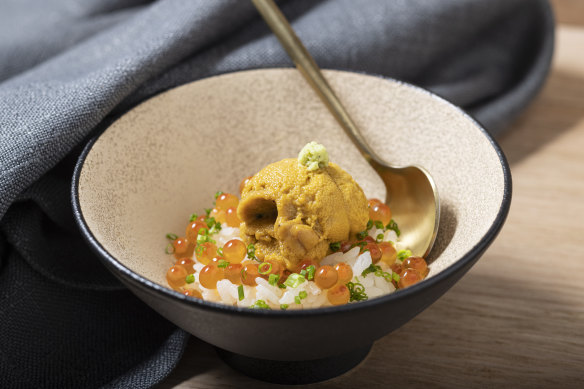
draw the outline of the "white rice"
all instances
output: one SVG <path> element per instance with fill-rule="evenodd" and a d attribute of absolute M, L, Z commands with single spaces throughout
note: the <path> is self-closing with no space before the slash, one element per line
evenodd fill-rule
<path fill-rule="evenodd" d="M 255 279 L 257 286 L 251 286 L 243 285 L 244 298 L 239 301 L 239 285 L 235 285 L 226 279 L 218 281 L 216 289 L 206 289 L 199 283 L 199 273 L 205 266 L 193 256 L 195 273 L 193 283 L 184 285 L 186 289 L 194 289 L 200 292 L 205 300 L 217 302 L 240 307 L 250 307 L 258 300 L 263 300 L 271 309 L 281 309 L 281 305 L 287 305 L 289 309 L 301 309 L 331 306 L 328 301 L 326 291 L 319 288 L 314 281 L 306 281 L 293 288 L 289 287 L 282 289 L 275 285 L 270 285 L 268 281 L 259 277 Z M 369 299 L 391 293 L 396 290 L 393 284 L 384 278 L 371 273 L 363 277 L 361 273 L 372 264 L 371 254 L 367 251 L 359 255 L 360 248 L 356 247 L 345 253 L 337 252 L 329 255 L 321 260 L 319 264 L 333 266 L 342 262 L 346 263 L 352 268 L 354 276 L 351 282 L 362 284 Z M 224 223 L 221 230 L 212 237 L 217 243 L 217 247 L 221 247 L 228 241 L 232 239 L 239 239 L 239 229 L 229 227 Z M 402 249 L 394 231 L 389 230 L 384 233 L 384 241 L 393 241 L 398 251 Z M 382 271 L 392 275 L 392 270 L 387 264 L 380 262 L 376 264 L 381 267 Z M 369 235 L 375 238 L 383 230 L 378 230 L 374 227 L 370 230 Z M 300 304 L 297 303 L 297 298 L 301 292 L 306 292 L 306 298 L 300 300 Z"/>

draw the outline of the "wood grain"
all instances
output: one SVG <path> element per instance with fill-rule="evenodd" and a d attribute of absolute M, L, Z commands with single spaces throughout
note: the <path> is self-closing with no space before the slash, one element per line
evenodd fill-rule
<path fill-rule="evenodd" d="M 344 376 L 310 386 L 315 388 L 432 387 L 502 387 L 524 388 L 545 387 L 584 388 L 584 65 L 584 27 L 562 26 L 558 30 L 557 51 L 551 76 L 539 97 L 499 141 L 510 162 L 513 176 L 513 200 L 508 220 L 499 237 L 474 268 L 450 291 L 432 306 L 402 328 L 377 342 L 365 362 Z M 200 388 L 271 387 L 233 371 L 219 360 L 211 346 L 193 338 L 180 364 L 158 388 Z"/>
<path fill-rule="evenodd" d="M 556 16 L 556 20 L 561 23 L 572 24 L 584 26 L 584 0 L 552 0 L 551 2 L 555 12 Z"/>

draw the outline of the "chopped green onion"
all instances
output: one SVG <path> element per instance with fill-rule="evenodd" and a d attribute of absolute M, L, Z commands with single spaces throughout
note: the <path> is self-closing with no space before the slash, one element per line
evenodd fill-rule
<path fill-rule="evenodd" d="M 177 235 L 172 233 L 168 233 L 167 235 L 166 233 L 166 238 L 170 240 L 175 240 L 179 237 Z"/>
<path fill-rule="evenodd" d="M 412 256 L 412 252 L 409 250 L 400 250 L 397 254 L 397 260 L 403 261 L 405 259 Z"/>
<path fill-rule="evenodd" d="M 199 216 L 195 213 L 194 213 L 190 215 L 189 220 L 191 222 L 195 221 L 198 217 Z"/>
<path fill-rule="evenodd" d="M 186 283 L 190 284 L 194 282 L 195 280 L 194 274 L 190 274 L 188 275 L 187 275 L 185 280 L 186 282 Z"/>
<path fill-rule="evenodd" d="M 366 241 L 362 241 L 360 242 L 354 243 L 351 245 L 351 249 L 355 247 L 359 247 L 362 250 L 367 244 L 367 242 Z"/>
<path fill-rule="evenodd" d="M 247 255 L 250 259 L 257 260 L 257 259 L 255 256 L 255 245 L 253 244 L 249 244 L 247 247 Z"/>
<path fill-rule="evenodd" d="M 300 291 L 298 296 L 299 296 L 300 299 L 304 299 L 308 297 L 306 296 L 308 296 L 306 291 Z"/>
<path fill-rule="evenodd" d="M 278 287 L 281 289 L 286 289 L 286 285 L 284 284 L 278 284 Z"/>
<path fill-rule="evenodd" d="M 362 231 L 357 234 L 357 238 L 360 240 L 364 239 L 368 234 L 368 232 L 369 231 L 365 230 L 363 231 Z"/>
<path fill-rule="evenodd" d="M 168 254 L 173 254 L 175 251 L 175 249 L 172 243 L 170 243 L 166 246 L 165 251 L 165 253 Z"/>
<path fill-rule="evenodd" d="M 303 269 L 300 271 L 300 275 L 304 276 L 305 277 L 306 277 L 307 271 L 306 269 Z"/>
<path fill-rule="evenodd" d="M 271 309 L 269 305 L 263 300 L 256 300 L 256 302 L 250 306 L 250 308 L 259 309 Z"/>
<path fill-rule="evenodd" d="M 220 223 L 218 222 L 217 222 L 210 228 L 209 233 L 210 235 L 218 233 L 221 229 L 222 228 Z"/>
<path fill-rule="evenodd" d="M 365 294 L 365 289 L 363 285 L 359 283 L 348 282 L 346 285 L 349 290 L 350 294 L 350 302 L 357 301 L 363 301 L 368 299 L 368 297 L 366 293 Z"/>
<path fill-rule="evenodd" d="M 381 270 L 381 267 L 377 265 L 371 264 L 369 267 L 362 271 L 361 275 L 364 277 L 365 277 L 370 273 L 374 273 L 378 270 Z"/>
<path fill-rule="evenodd" d="M 211 208 L 206 208 L 205 211 L 206 215 L 209 216 L 212 210 Z"/>
<path fill-rule="evenodd" d="M 377 235 L 376 238 L 376 242 L 379 243 L 383 241 L 384 236 L 385 235 L 381 233 Z"/>
<path fill-rule="evenodd" d="M 295 297 L 294 299 L 296 304 L 301 304 L 301 300 L 299 296 L 295 296 Z"/>
<path fill-rule="evenodd" d="M 401 233 L 396 222 L 392 219 L 391 220 L 387 225 L 385 228 L 387 230 L 391 230 L 395 231 L 397 236 L 399 237 Z"/>
<path fill-rule="evenodd" d="M 382 222 L 380 221 L 375 221 L 374 223 L 376 228 L 379 229 L 384 229 L 384 226 Z"/>
<path fill-rule="evenodd" d="M 270 285 L 275 286 L 280 277 L 276 274 L 270 274 L 268 280 L 268 281 Z"/>
<path fill-rule="evenodd" d="M 244 295 L 244 290 L 243 285 L 239 285 L 238 288 L 238 295 L 239 301 L 241 301 L 243 300 L 245 296 Z"/>
<path fill-rule="evenodd" d="M 222 259 L 218 261 L 217 266 L 219 268 L 226 268 L 229 264 L 229 262 L 225 260 Z"/>
<path fill-rule="evenodd" d="M 217 191 L 215 194 L 215 199 L 216 199 L 224 193 L 221 191 Z"/>
<path fill-rule="evenodd" d="M 372 220 L 368 220 L 366 227 L 366 230 L 370 230 L 373 226 L 373 222 Z"/>
<path fill-rule="evenodd" d="M 281 304 L 280 307 L 282 310 L 286 310 L 287 309 L 289 305 L 287 304 Z"/>
<path fill-rule="evenodd" d="M 217 250 L 217 254 L 222 257 L 224 256 L 223 249 L 224 248 L 218 248 Z"/>
<path fill-rule="evenodd" d="M 196 241 L 198 245 L 202 245 L 204 243 L 209 242 L 215 244 L 216 242 L 215 240 L 211 239 L 209 235 L 203 235 L 199 234 Z"/>
<path fill-rule="evenodd" d="M 332 252 L 336 252 L 340 250 L 341 244 L 340 242 L 329 243 L 329 247 Z"/>
<path fill-rule="evenodd" d="M 305 282 L 305 277 L 300 274 L 296 273 L 291 273 L 288 277 L 284 283 L 285 285 L 289 287 L 294 288 L 298 287 L 301 283 Z"/>
<path fill-rule="evenodd" d="M 258 266 L 258 273 L 262 275 L 265 275 L 270 273 L 272 269 L 272 264 L 268 262 L 264 262 Z"/>
<path fill-rule="evenodd" d="M 316 269 L 314 265 L 311 265 L 306 268 L 307 272 L 307 280 L 313 280 Z"/>
<path fill-rule="evenodd" d="M 392 274 L 392 278 L 395 282 L 399 282 L 400 278 L 399 274 L 395 273 Z"/>

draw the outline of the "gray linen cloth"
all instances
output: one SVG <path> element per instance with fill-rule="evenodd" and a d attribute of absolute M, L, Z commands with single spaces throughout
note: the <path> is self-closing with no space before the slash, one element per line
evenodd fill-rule
<path fill-rule="evenodd" d="M 93 130 L 105 127 L 110 119 L 158 92 L 205 76 L 251 68 L 291 66 L 289 59 L 248 1 L 192 0 L 3 0 L 0 4 L 0 387 L 149 387 L 166 377 L 182 355 L 188 336 L 156 314 L 125 290 L 101 265 L 80 237 L 72 216 L 69 196 L 73 163 Z M 427 88 L 462 106 L 494 133 L 504 128 L 535 96 L 547 74 L 553 49 L 553 16 L 546 0 L 287 0 L 279 3 L 320 67 L 353 70 L 402 79 Z"/>

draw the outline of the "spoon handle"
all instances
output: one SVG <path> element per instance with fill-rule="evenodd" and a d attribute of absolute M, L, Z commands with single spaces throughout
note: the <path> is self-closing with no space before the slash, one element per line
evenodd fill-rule
<path fill-rule="evenodd" d="M 300 72 L 326 105 L 332 114 L 361 153 L 371 166 L 377 170 L 384 167 L 382 161 L 370 148 L 358 129 L 356 125 L 322 74 L 318 66 L 297 36 L 287 20 L 273 0 L 251 0 L 268 25 L 280 42 Z"/>

